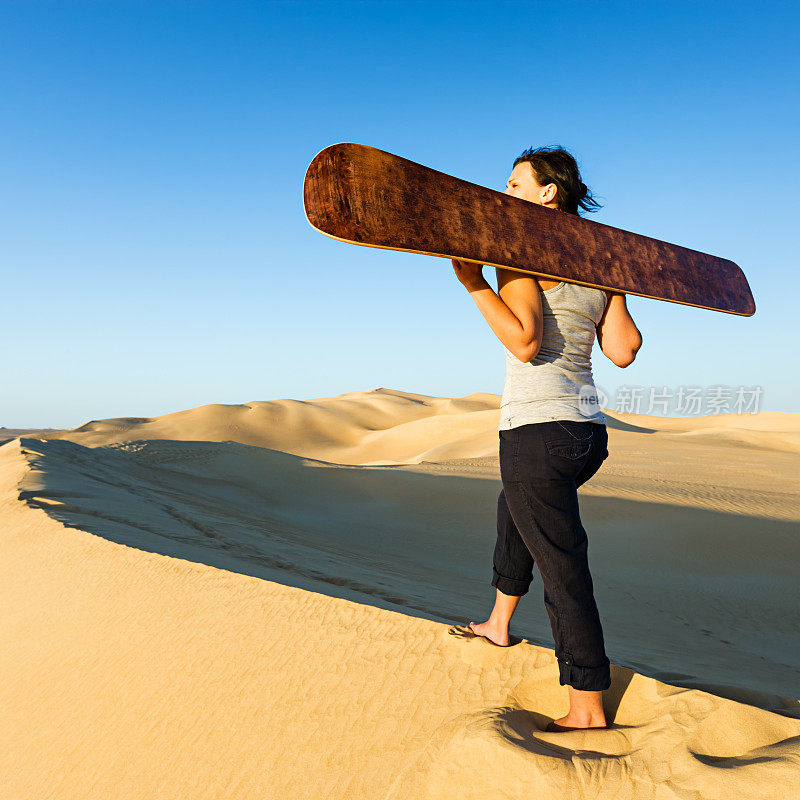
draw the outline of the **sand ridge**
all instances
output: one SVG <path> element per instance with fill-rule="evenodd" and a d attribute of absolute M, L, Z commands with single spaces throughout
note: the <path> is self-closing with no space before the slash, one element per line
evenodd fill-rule
<path fill-rule="evenodd" d="M 609 423 L 610 459 L 580 493 L 614 683 L 604 699 L 615 730 L 549 735 L 543 727 L 567 710 L 537 581 L 511 626 L 517 645 L 501 650 L 464 634 L 459 624 L 489 610 L 493 501 L 500 487 L 496 459 L 497 395 L 437 398 L 383 389 L 320 399 L 206 406 L 150 419 L 99 420 L 69 431 L 18 437 L 0 446 L 0 595 L 3 605 L 0 706 L 7 747 L 0 754 L 9 797 L 85 796 L 421 798 L 480 797 L 724 797 L 786 798 L 800 771 L 800 630 L 797 617 L 798 455 L 790 446 L 800 415 L 753 415 L 751 420 L 674 420 L 618 414 Z"/>

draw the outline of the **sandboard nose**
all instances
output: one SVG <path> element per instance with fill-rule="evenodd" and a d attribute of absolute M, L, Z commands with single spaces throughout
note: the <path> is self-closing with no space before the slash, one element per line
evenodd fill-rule
<path fill-rule="evenodd" d="M 348 201 L 353 189 L 352 184 L 353 165 L 349 155 L 352 149 L 365 146 L 349 142 L 340 142 L 325 147 L 316 154 L 307 168 L 303 183 L 303 200 L 306 217 L 312 227 L 333 238 L 342 239 L 341 232 L 348 219 L 352 222 L 351 205 Z"/>

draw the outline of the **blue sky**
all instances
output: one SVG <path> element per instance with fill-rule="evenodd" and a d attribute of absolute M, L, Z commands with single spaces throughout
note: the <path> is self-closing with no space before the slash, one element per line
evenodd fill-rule
<path fill-rule="evenodd" d="M 604 207 L 590 219 L 732 259 L 744 269 L 757 303 L 756 315 L 748 318 L 631 296 L 627 303 L 645 339 L 635 364 L 622 371 L 594 348 L 594 380 L 613 402 L 622 386 L 678 392 L 678 387 L 762 387 L 759 411 L 798 411 L 797 331 L 798 101 L 797 11 L 788 3 L 441 2 L 0 2 L 0 334 L 5 345 L 0 383 L 0 426 L 75 427 L 93 418 L 159 415 L 207 404 L 321 397 L 380 387 L 441 396 L 503 391 L 504 351 L 446 260 L 348 245 L 320 235 L 304 219 L 301 190 L 305 168 L 319 149 L 338 141 L 373 145 L 476 183 L 503 189 L 514 158 L 527 146 L 561 144 L 577 157 L 584 179 Z"/>

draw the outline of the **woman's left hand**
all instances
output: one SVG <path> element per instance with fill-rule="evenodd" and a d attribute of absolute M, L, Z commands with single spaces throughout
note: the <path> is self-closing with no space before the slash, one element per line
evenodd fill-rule
<path fill-rule="evenodd" d="M 482 269 L 483 265 L 481 264 L 453 259 L 451 261 L 456 275 L 459 281 L 464 285 L 468 287 L 473 287 L 482 283 L 483 279 Z"/>

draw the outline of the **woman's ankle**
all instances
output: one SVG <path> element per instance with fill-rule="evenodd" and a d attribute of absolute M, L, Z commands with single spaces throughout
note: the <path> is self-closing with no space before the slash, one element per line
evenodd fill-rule
<path fill-rule="evenodd" d="M 568 716 L 582 723 L 595 723 L 602 724 L 605 720 L 605 714 L 602 702 L 602 691 L 584 691 L 576 690 L 572 687 L 568 685 L 569 697 L 569 702 L 570 706 Z"/>
<path fill-rule="evenodd" d="M 499 631 L 508 631 L 510 624 L 510 620 L 492 614 L 487 621 L 490 626 L 495 629 Z"/>

